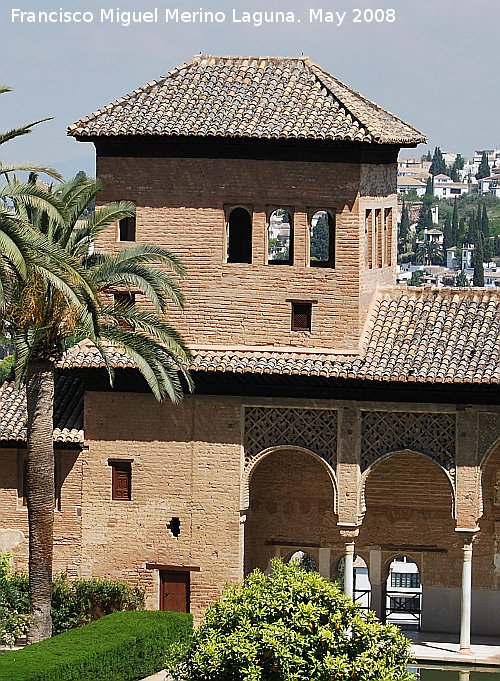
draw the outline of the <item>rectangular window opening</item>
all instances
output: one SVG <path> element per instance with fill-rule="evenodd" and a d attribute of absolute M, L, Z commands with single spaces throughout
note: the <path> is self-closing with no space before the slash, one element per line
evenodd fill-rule
<path fill-rule="evenodd" d="M 372 212 L 371 208 L 365 211 L 365 230 L 366 252 L 366 264 L 369 269 L 373 268 L 373 235 Z"/>
<path fill-rule="evenodd" d="M 112 470 L 112 500 L 127 501 L 131 501 L 131 489 L 132 469 L 131 462 L 123 461 L 110 461 L 109 464 Z"/>
<path fill-rule="evenodd" d="M 134 242 L 136 239 L 136 219 L 135 215 L 130 217 L 123 218 L 119 221 L 118 234 L 118 240 L 121 242 Z"/>
<path fill-rule="evenodd" d="M 292 302 L 291 327 L 291 331 L 311 331 L 312 324 L 312 303 Z"/>

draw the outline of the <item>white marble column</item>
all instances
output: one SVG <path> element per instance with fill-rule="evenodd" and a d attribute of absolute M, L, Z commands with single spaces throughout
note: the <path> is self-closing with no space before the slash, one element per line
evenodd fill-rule
<path fill-rule="evenodd" d="M 472 576 L 472 539 L 467 539 L 463 547 L 462 581 L 461 596 L 461 611 L 460 634 L 460 645 L 459 652 L 462 654 L 471 654 L 470 642 L 471 608 Z"/>
<path fill-rule="evenodd" d="M 347 542 L 345 545 L 345 562 L 344 585 L 344 594 L 350 598 L 353 598 L 354 592 L 354 556 L 355 542 Z"/>

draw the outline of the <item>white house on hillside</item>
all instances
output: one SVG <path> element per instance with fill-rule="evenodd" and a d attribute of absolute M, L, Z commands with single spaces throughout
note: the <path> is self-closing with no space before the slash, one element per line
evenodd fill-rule
<path fill-rule="evenodd" d="M 442 174 L 434 176 L 434 196 L 440 199 L 445 199 L 454 198 L 463 194 L 468 193 L 468 184 L 460 182 L 454 182 L 449 176 Z"/>

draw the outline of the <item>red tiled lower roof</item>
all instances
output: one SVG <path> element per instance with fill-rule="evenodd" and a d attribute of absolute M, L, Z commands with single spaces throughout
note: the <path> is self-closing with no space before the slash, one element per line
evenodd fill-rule
<path fill-rule="evenodd" d="M 333 354 L 327 350 L 323 353 L 306 349 L 296 350 L 265 347 L 261 349 L 201 348 L 195 350 L 191 371 L 323 376 L 329 378 L 351 378 L 374 381 L 444 383 L 500 383 L 500 291 L 484 289 L 395 289 L 381 291 L 371 313 L 359 355 Z M 60 364 L 60 368 L 104 367 L 104 361 L 96 347 L 88 343 L 81 343 L 70 350 Z M 118 349 L 112 348 L 110 352 L 110 363 L 117 368 L 134 368 L 134 363 Z"/>
<path fill-rule="evenodd" d="M 54 442 L 82 444 L 84 440 L 83 429 L 83 385 L 80 379 L 70 376 L 59 376 L 56 383 L 54 410 Z M 24 389 L 17 390 L 13 381 L 6 381 L 0 384 L 0 441 L 26 441 L 27 427 L 26 393 Z"/>

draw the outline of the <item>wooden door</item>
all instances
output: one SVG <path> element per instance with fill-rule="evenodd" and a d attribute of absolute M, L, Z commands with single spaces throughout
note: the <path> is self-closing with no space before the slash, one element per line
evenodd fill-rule
<path fill-rule="evenodd" d="M 189 612 L 190 605 L 189 600 L 189 572 L 160 571 L 160 610 L 183 612 Z"/>

